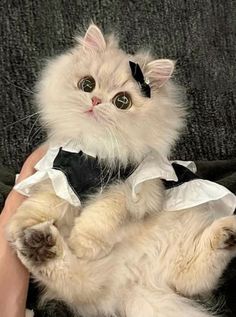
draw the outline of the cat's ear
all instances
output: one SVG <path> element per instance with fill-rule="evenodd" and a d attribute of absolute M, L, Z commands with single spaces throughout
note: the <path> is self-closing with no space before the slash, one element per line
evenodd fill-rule
<path fill-rule="evenodd" d="M 173 73 L 175 66 L 175 62 L 171 60 L 167 59 L 159 59 L 149 62 L 145 67 L 145 75 L 150 81 L 154 85 L 158 88 L 162 87 L 171 77 Z"/>
<path fill-rule="evenodd" d="M 82 45 L 84 49 L 86 49 L 96 51 L 102 51 L 106 49 L 106 42 L 103 35 L 101 31 L 95 24 L 91 24 L 87 30 L 87 31 L 83 39 L 82 40 Z"/>

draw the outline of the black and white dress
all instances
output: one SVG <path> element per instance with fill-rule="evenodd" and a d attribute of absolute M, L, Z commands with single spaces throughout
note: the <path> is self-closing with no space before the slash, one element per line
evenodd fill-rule
<path fill-rule="evenodd" d="M 33 193 L 35 185 L 45 180 L 50 179 L 53 187 L 57 196 L 67 201 L 74 206 L 81 206 L 87 195 L 103 190 L 107 185 L 118 180 L 129 182 L 132 189 L 132 199 L 137 202 L 144 182 L 151 179 L 161 179 L 166 189 L 163 210 L 172 211 L 182 210 L 188 208 L 201 205 L 206 205 L 214 213 L 216 218 L 233 214 L 236 207 L 236 196 L 226 188 L 216 183 L 198 178 L 196 174 L 196 165 L 190 161 L 177 161 L 171 162 L 157 153 L 150 152 L 142 162 L 137 166 L 128 166 L 125 168 L 115 168 L 111 171 L 96 158 L 96 154 L 88 151 L 75 142 L 70 141 L 63 145 L 50 147 L 44 157 L 35 165 L 36 173 L 17 184 L 14 188 L 19 192 L 29 197 Z"/>

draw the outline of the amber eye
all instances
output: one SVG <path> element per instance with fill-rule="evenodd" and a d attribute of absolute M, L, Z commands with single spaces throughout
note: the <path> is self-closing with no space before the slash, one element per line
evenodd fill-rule
<path fill-rule="evenodd" d="M 114 105 L 118 108 L 123 110 L 125 109 L 129 109 L 132 105 L 132 101 L 130 95 L 126 92 L 118 92 L 120 93 L 116 94 L 112 101 Z"/>
<path fill-rule="evenodd" d="M 96 83 L 93 77 L 89 76 L 85 76 L 87 77 L 82 78 L 78 83 L 77 85 L 79 89 L 80 89 L 85 92 L 92 92 L 94 89 L 96 85 Z"/>

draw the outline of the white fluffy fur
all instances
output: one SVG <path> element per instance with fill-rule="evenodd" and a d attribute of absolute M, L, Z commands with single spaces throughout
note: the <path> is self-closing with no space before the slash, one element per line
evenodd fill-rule
<path fill-rule="evenodd" d="M 42 184 L 31 198 L 24 202 L 8 226 L 8 235 L 22 261 L 34 275 L 36 279 L 46 285 L 45 299 L 55 298 L 62 299 L 78 312 L 88 316 L 155 317 L 208 317 L 212 315 L 196 304 L 191 298 L 208 294 L 213 290 L 227 264 L 235 254 L 234 249 L 228 247 L 227 242 L 231 234 L 236 232 L 236 217 L 226 217 L 215 221 L 211 213 L 203 208 L 173 212 L 161 212 L 165 192 L 160 182 L 153 180 L 144 183 L 138 203 L 131 200 L 131 189 L 127 183 L 113 184 L 101 194 L 91 197 L 83 210 L 77 210 L 55 196 L 50 184 Z M 184 111 L 179 102 L 176 88 L 169 80 L 175 64 L 168 60 L 153 60 L 149 53 L 141 52 L 135 55 L 128 55 L 118 48 L 117 41 L 111 36 L 105 39 L 100 31 L 95 25 L 91 25 L 83 38 L 77 38 L 78 42 L 72 50 L 49 62 L 38 86 L 37 100 L 42 113 L 43 122 L 49 128 L 49 141 L 59 144 L 72 138 L 105 160 L 111 167 L 117 160 L 124 165 L 128 162 L 139 163 L 150 150 L 154 150 L 163 156 L 167 156 L 183 125 Z M 52 238 L 55 243 L 47 250 L 55 253 L 55 257 L 38 262 L 28 255 L 36 246 L 45 247 L 42 241 L 35 244 L 33 236 L 36 232 Z M 152 95 L 150 99 L 143 96 L 129 69 L 129 60 L 139 63 L 145 75 L 149 77 Z M 115 94 L 120 91 L 129 91 L 134 104 L 130 110 L 124 111 L 116 109 L 111 101 Z M 91 93 L 82 92 L 77 87 L 77 82 L 86 75 L 92 75 L 96 81 L 96 89 Z M 98 96 L 103 102 L 94 108 L 94 116 L 89 116 L 85 112 L 91 105 L 92 96 Z"/>

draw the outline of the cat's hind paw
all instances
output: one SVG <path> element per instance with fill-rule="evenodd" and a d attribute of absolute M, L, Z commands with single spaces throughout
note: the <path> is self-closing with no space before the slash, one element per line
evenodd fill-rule
<path fill-rule="evenodd" d="M 213 230 L 211 238 L 211 244 L 214 249 L 221 249 L 230 250 L 235 248 L 236 250 L 236 216 L 228 216 L 230 217 L 226 217 L 216 220 L 213 224 Z"/>

